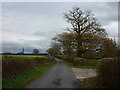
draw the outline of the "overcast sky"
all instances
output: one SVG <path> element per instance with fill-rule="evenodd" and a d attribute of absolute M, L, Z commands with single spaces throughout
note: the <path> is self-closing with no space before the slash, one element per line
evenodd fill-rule
<path fill-rule="evenodd" d="M 114 38 L 117 42 L 118 38 L 118 3 L 116 2 L 78 2 L 80 3 L 74 2 L 55 2 L 25 2 L 20 2 L 12 3 L 14 2 L 7 3 L 9 2 L 6 2 L 2 3 L 2 18 L 0 15 L 0 19 L 2 19 L 2 32 L 2 42 L 2 46 L 3 52 L 19 52 L 24 48 L 26 53 L 29 52 L 33 52 L 31 51 L 35 48 L 40 50 L 40 52 L 45 52 L 50 46 L 52 36 L 53 37 L 57 34 L 59 34 L 66 31 L 64 30 L 65 28 L 71 26 L 65 21 L 63 13 L 66 12 L 67 12 L 72 9 L 72 7 L 77 5 L 78 6 L 84 11 L 89 10 L 93 11 L 92 12 L 104 28 L 105 28 L 109 35 L 109 37 Z"/>

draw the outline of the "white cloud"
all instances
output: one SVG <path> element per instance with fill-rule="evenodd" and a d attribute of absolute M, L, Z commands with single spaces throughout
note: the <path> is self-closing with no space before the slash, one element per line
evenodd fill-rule
<path fill-rule="evenodd" d="M 118 40 L 118 22 L 117 21 L 115 22 L 111 22 L 107 25 L 103 27 L 106 29 L 106 30 L 109 36 L 110 37 L 116 40 L 117 42 Z"/>
<path fill-rule="evenodd" d="M 0 0 L 3 2 L 118 2 L 120 0 L 16 0 L 18 1 L 14 0 Z"/>

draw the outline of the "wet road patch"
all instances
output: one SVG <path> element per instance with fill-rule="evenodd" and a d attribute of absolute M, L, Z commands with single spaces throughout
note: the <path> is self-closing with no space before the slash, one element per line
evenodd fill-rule
<path fill-rule="evenodd" d="M 61 79 L 60 78 L 55 80 L 51 83 L 57 86 L 60 86 L 61 84 Z"/>

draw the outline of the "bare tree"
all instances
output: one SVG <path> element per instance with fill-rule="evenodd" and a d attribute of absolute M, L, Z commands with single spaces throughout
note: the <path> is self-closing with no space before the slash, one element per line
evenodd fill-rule
<path fill-rule="evenodd" d="M 77 33 L 64 33 L 60 34 L 54 37 L 53 40 L 54 40 L 60 44 L 62 49 L 63 49 L 64 54 L 70 56 L 76 56 L 76 52 L 78 48 L 77 47 L 77 39 L 76 41 L 77 37 Z M 83 36 L 82 39 L 82 46 L 79 46 L 80 51 L 81 49 L 82 55 L 83 57 L 83 54 L 87 52 L 88 51 L 93 51 L 91 52 L 98 50 L 100 47 L 102 43 L 102 37 L 99 35 L 91 33 L 85 33 L 81 36 Z"/>
<path fill-rule="evenodd" d="M 23 47 L 22 52 L 24 55 L 24 49 Z"/>
<path fill-rule="evenodd" d="M 37 49 L 33 49 L 33 54 L 39 54 L 39 50 Z"/>
<path fill-rule="evenodd" d="M 80 57 L 82 56 L 83 52 L 80 48 L 80 47 L 84 46 L 82 45 L 83 41 L 84 33 L 93 33 L 93 35 L 96 34 L 98 34 L 104 37 L 106 36 L 106 32 L 105 29 L 101 28 L 101 24 L 100 26 L 97 22 L 97 20 L 94 16 L 90 11 L 84 12 L 82 10 L 81 11 L 79 7 L 76 6 L 72 9 L 74 10 L 69 11 L 69 12 L 64 14 L 65 18 L 66 19 L 68 23 L 70 23 L 72 27 L 71 28 L 67 28 L 68 31 L 77 33 L 77 56 Z"/>
<path fill-rule="evenodd" d="M 62 49 L 64 54 L 68 56 L 72 56 L 74 51 L 73 49 L 75 49 L 75 44 L 74 46 L 75 42 L 74 39 L 75 41 L 75 34 L 73 33 L 63 33 L 61 34 L 60 34 L 56 36 L 51 40 L 53 40 L 57 41 L 60 45 Z"/>
<path fill-rule="evenodd" d="M 51 48 L 50 48 L 46 51 L 52 56 L 53 56 L 57 55 L 61 53 L 61 48 L 59 44 L 54 42 L 51 44 Z"/>

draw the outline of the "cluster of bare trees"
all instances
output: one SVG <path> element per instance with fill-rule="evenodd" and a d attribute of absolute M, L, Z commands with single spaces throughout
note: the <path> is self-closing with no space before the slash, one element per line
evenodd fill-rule
<path fill-rule="evenodd" d="M 50 47 L 47 51 L 50 55 L 54 56 L 55 55 L 61 54 L 61 47 L 57 42 L 56 44 L 55 42 L 51 44 L 51 49 Z"/>
<path fill-rule="evenodd" d="M 89 11 L 83 12 L 79 7 L 75 6 L 72 10 L 67 13 L 64 14 L 65 18 L 66 19 L 69 24 L 70 22 L 71 27 L 66 29 L 70 32 L 68 33 L 63 33 L 58 35 L 53 38 L 54 42 L 58 45 L 51 45 L 53 46 L 47 51 L 51 52 L 55 51 L 57 52 L 53 54 L 60 54 L 60 53 L 70 56 L 84 57 L 85 53 L 92 52 L 96 53 L 100 52 L 106 55 L 107 56 L 115 56 L 115 51 L 116 47 L 113 40 L 109 39 L 108 39 L 107 35 L 108 36 L 104 28 L 102 28 L 100 24 L 99 24 L 97 20 L 94 16 L 94 14 L 90 14 L 92 13 Z M 56 46 L 60 47 L 58 48 L 56 48 Z"/>
<path fill-rule="evenodd" d="M 39 50 L 37 49 L 33 49 L 33 54 L 39 54 Z M 18 52 L 18 54 L 24 54 L 24 50 L 25 52 L 24 47 L 21 52 Z"/>

